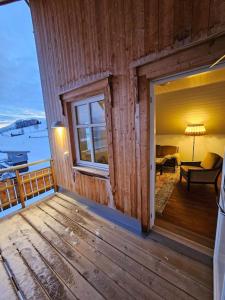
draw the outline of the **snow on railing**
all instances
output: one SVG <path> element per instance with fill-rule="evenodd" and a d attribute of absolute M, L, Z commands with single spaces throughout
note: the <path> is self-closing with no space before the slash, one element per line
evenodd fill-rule
<path fill-rule="evenodd" d="M 6 179 L 0 180 L 0 212 L 21 203 L 23 209 L 25 206 L 26 200 L 30 199 L 46 192 L 52 189 L 56 191 L 57 187 L 56 188 L 53 163 L 52 159 L 45 159 L 26 164 L 14 166 L 8 168 L 0 169 L 0 173 L 9 173 L 13 175 Z M 50 164 L 48 167 L 40 168 L 40 169 L 24 173 L 20 173 L 20 171 L 34 165 L 42 164 L 47 162 Z"/>

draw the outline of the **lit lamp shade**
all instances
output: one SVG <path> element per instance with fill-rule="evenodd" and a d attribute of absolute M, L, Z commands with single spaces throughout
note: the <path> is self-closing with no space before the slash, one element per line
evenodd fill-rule
<path fill-rule="evenodd" d="M 189 126 L 188 124 L 185 130 L 185 135 L 194 136 L 201 136 L 206 134 L 206 130 L 204 124 L 190 124 Z"/>

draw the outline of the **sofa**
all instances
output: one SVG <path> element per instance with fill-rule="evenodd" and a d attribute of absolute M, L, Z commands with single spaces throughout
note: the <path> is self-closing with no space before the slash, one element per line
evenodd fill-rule
<path fill-rule="evenodd" d="M 190 191 L 190 185 L 195 183 L 202 184 L 214 184 L 215 190 L 217 194 L 218 192 L 218 188 L 217 181 L 222 169 L 223 159 L 220 155 L 216 154 L 217 153 L 207 152 L 206 156 L 202 162 L 181 162 L 180 173 L 180 181 L 181 181 L 183 177 L 187 182 L 187 190 Z"/>
<path fill-rule="evenodd" d="M 174 172 L 176 171 L 176 166 L 180 165 L 179 164 L 179 147 L 170 145 L 156 145 L 156 171 L 160 171 L 160 174 L 162 174 L 164 168 L 173 168 Z"/>

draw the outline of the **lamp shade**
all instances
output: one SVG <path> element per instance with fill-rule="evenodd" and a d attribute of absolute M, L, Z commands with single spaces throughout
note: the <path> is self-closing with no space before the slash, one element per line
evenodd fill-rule
<path fill-rule="evenodd" d="M 65 127 L 63 123 L 60 121 L 56 121 L 52 123 L 51 128 L 60 128 Z"/>
<path fill-rule="evenodd" d="M 206 130 L 204 124 L 190 124 L 189 126 L 188 124 L 185 130 L 185 135 L 194 136 L 199 136 L 204 135 L 206 134 Z"/>

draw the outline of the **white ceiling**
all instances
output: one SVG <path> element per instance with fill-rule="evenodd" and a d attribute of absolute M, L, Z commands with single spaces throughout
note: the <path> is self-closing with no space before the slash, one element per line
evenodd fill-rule
<path fill-rule="evenodd" d="M 191 76 L 171 82 L 168 84 L 159 86 L 155 88 L 156 96 L 156 130 L 157 134 L 184 134 L 184 131 L 187 124 L 194 123 L 204 123 L 208 134 L 225 134 L 225 70 L 218 70 L 220 71 L 215 71 L 205 74 Z M 185 90 L 181 88 L 185 86 Z"/>

